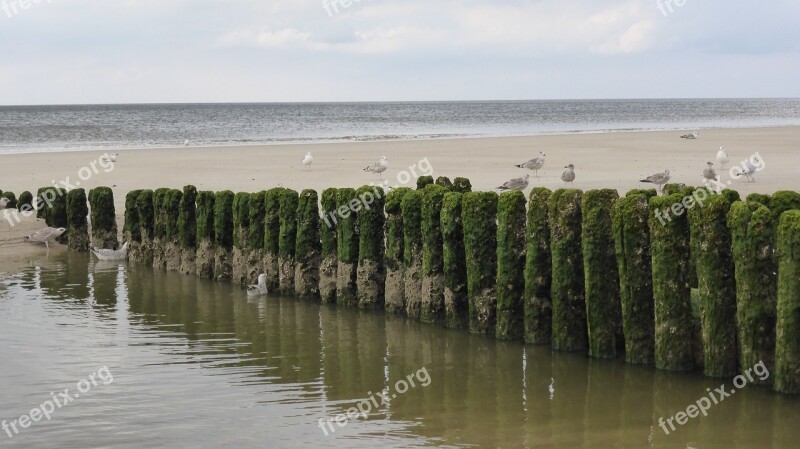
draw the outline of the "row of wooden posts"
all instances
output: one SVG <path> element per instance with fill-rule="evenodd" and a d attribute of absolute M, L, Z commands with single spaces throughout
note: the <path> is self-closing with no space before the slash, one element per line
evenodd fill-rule
<path fill-rule="evenodd" d="M 718 194 L 681 185 L 668 185 L 661 197 L 653 190 L 633 190 L 621 199 L 615 190 L 533 189 L 527 199 L 522 192 L 472 192 L 468 179 L 419 178 L 417 189 L 397 188 L 385 194 L 381 187 L 331 188 L 322 192 L 276 188 L 256 193 L 198 192 L 195 188 L 130 191 L 126 198 L 124 237 L 130 243 L 129 260 L 164 269 L 243 284 L 254 283 L 259 273 L 266 273 L 269 292 L 317 299 L 323 302 L 403 314 L 414 320 L 534 344 L 546 344 L 559 351 L 583 351 L 596 359 L 623 356 L 630 363 L 677 371 L 701 370 L 709 377 L 733 377 L 763 361 L 771 374 L 766 381 L 778 392 L 800 394 L 800 193 L 785 191 L 770 195 L 752 194 L 744 202 L 730 189 Z M 67 193 L 65 203 L 39 211 L 53 226 L 65 221 L 69 248 L 85 250 L 87 206 L 82 188 Z M 112 190 L 98 187 L 89 193 L 93 242 L 98 246 L 117 247 Z M 688 213 L 669 214 L 691 197 L 698 199 L 701 191 L 705 200 L 689 206 Z M 653 218 L 667 210 L 667 219 Z"/>

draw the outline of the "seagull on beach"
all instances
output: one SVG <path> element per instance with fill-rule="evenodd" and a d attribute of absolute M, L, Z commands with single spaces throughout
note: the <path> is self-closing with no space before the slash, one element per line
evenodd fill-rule
<path fill-rule="evenodd" d="M 183 144 L 183 146 L 188 146 L 190 141 L 188 140 L 190 139 L 186 139 Z"/>
<path fill-rule="evenodd" d="M 576 177 L 574 170 L 574 164 L 570 164 L 566 166 L 565 165 L 566 170 L 562 173 L 561 178 L 565 183 L 572 183 L 574 184 L 575 177 Z"/>
<path fill-rule="evenodd" d="M 388 169 L 388 161 L 385 155 L 380 160 L 364 168 L 364 171 L 374 173 L 381 177 L 381 174 Z"/>
<path fill-rule="evenodd" d="M 713 167 L 714 164 L 711 162 L 707 162 L 707 167 L 703 172 L 703 176 L 705 180 L 711 180 L 716 181 L 717 179 L 717 175 Z"/>
<path fill-rule="evenodd" d="M 44 242 L 46 246 L 49 250 L 49 241 L 59 237 L 66 232 L 66 228 L 57 228 L 47 227 L 33 233 L 26 237 L 27 240 L 33 242 Z"/>
<path fill-rule="evenodd" d="M 128 242 L 126 241 L 121 248 L 117 250 L 107 249 L 100 249 L 93 246 L 90 248 L 92 253 L 101 261 L 107 261 L 126 260 L 128 252 Z"/>
<path fill-rule="evenodd" d="M 310 152 L 307 152 L 303 160 L 302 159 L 302 164 L 306 167 L 310 169 L 314 159 Z"/>
<path fill-rule="evenodd" d="M 742 168 L 740 168 L 736 174 L 737 177 L 745 176 L 748 182 L 755 182 L 754 175 L 759 169 L 755 163 L 760 163 L 760 159 L 756 158 L 753 160 L 747 160 Z"/>
<path fill-rule="evenodd" d="M 521 178 L 515 178 L 510 180 L 506 182 L 502 185 L 496 188 L 502 191 L 513 190 L 517 190 L 521 191 L 527 188 L 529 184 L 529 174 L 527 174 Z"/>
<path fill-rule="evenodd" d="M 693 140 L 698 138 L 699 136 L 699 132 L 691 132 L 693 133 L 682 135 L 681 138 L 684 139 L 688 139 Z"/>
<path fill-rule="evenodd" d="M 4 197 L 1 198 L 0 199 L 0 210 L 6 209 L 6 208 L 10 202 L 10 201 L 8 198 Z"/>
<path fill-rule="evenodd" d="M 666 170 L 662 173 L 657 173 L 650 176 L 644 179 L 640 180 L 640 182 L 647 183 L 652 183 L 656 185 L 659 190 L 663 193 L 663 185 L 667 183 L 670 179 L 670 174 L 669 170 Z"/>
<path fill-rule="evenodd" d="M 266 282 L 267 275 L 262 273 L 258 276 L 258 280 L 256 285 L 251 285 L 247 287 L 247 295 L 250 297 L 262 296 L 268 293 Z"/>
<path fill-rule="evenodd" d="M 540 156 L 532 159 L 522 164 L 516 165 L 516 167 L 521 168 L 525 168 L 534 171 L 538 178 L 538 170 L 542 168 L 545 162 L 546 155 L 542 152 L 540 152 Z"/>
<path fill-rule="evenodd" d="M 119 154 L 118 153 L 114 153 L 108 154 L 107 152 L 102 159 L 103 162 L 116 162 Z"/>
<path fill-rule="evenodd" d="M 717 154 L 716 159 L 721 165 L 721 168 L 724 169 L 726 164 L 730 161 L 727 153 L 725 149 L 725 147 L 720 147 L 720 148 Z"/>

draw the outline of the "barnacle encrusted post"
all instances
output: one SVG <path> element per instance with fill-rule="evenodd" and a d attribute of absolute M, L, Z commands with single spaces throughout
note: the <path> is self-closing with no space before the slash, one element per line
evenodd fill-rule
<path fill-rule="evenodd" d="M 404 228 L 402 212 L 402 201 L 404 197 L 411 189 L 405 187 L 393 189 L 385 197 L 386 227 L 385 267 L 386 271 L 384 297 L 386 313 L 401 313 L 405 310 L 404 271 L 403 255 L 404 251 Z"/>
<path fill-rule="evenodd" d="M 466 257 L 464 246 L 462 211 L 463 193 L 449 192 L 443 197 L 440 223 L 443 243 L 443 268 L 445 280 L 444 298 L 445 306 L 445 326 L 454 329 L 469 329 L 469 302 L 467 294 Z"/>
<path fill-rule="evenodd" d="M 319 274 L 319 289 L 322 303 L 336 303 L 336 292 L 338 257 L 338 244 L 337 225 L 339 219 L 337 209 L 337 194 L 338 190 L 335 188 L 329 188 L 322 191 L 321 205 L 323 217 L 320 226 L 321 254 L 321 260 Z"/>
<path fill-rule="evenodd" d="M 219 280 L 230 281 L 232 278 L 232 265 L 233 231 L 233 202 L 235 195 L 231 190 L 216 192 L 214 204 L 214 231 L 216 247 L 215 250 L 214 273 L 215 279 Z"/>
<path fill-rule="evenodd" d="M 524 336 L 525 300 L 525 274 L 526 248 L 525 242 L 526 230 L 526 202 L 525 195 L 520 191 L 503 192 L 499 197 L 497 216 L 498 220 L 497 239 L 497 297 L 496 338 L 507 340 L 522 340 Z"/>
<path fill-rule="evenodd" d="M 91 213 L 91 223 L 92 227 L 91 244 L 97 248 L 118 249 L 118 240 L 117 235 L 118 231 L 116 217 L 113 192 L 111 188 L 107 187 L 97 187 L 90 190 L 88 197 Z"/>
<path fill-rule="evenodd" d="M 282 189 L 280 197 L 279 211 L 280 219 L 280 229 L 278 254 L 279 270 L 279 289 L 282 294 L 289 295 L 294 293 L 295 275 L 294 265 L 297 230 L 297 210 L 299 198 L 297 191 L 289 189 Z"/>
<path fill-rule="evenodd" d="M 445 316 L 444 295 L 443 248 L 442 236 L 440 223 L 442 202 L 447 190 L 444 186 L 432 184 L 422 190 L 421 226 L 422 236 L 422 272 L 423 276 L 422 285 L 422 300 L 420 316 L 420 322 L 436 324 L 443 324 Z"/>
<path fill-rule="evenodd" d="M 359 243 L 359 252 L 357 272 L 357 295 L 359 307 L 363 309 L 376 309 L 384 306 L 385 280 L 384 251 L 384 232 L 385 218 L 384 205 L 385 201 L 383 188 L 374 186 L 363 186 L 357 190 L 357 197 L 360 209 L 358 211 Z"/>
<path fill-rule="evenodd" d="M 419 319 L 421 310 L 422 294 L 422 244 L 421 221 L 422 194 L 417 190 L 409 190 L 402 199 L 401 206 L 403 225 L 404 251 L 403 260 L 404 260 L 405 308 L 408 318 Z"/>
<path fill-rule="evenodd" d="M 297 229 L 295 259 L 295 292 L 299 297 L 318 298 L 320 294 L 319 289 L 319 268 L 321 260 L 320 223 L 319 215 L 318 196 L 315 190 L 307 189 L 300 193 L 297 211 Z"/>
<path fill-rule="evenodd" d="M 213 279 L 215 270 L 215 262 L 216 242 L 214 225 L 215 221 L 215 193 L 210 191 L 200 191 L 197 196 L 197 207 L 196 211 L 197 227 L 196 236 L 197 240 L 196 271 L 197 275 L 204 278 Z"/>
<path fill-rule="evenodd" d="M 550 229 L 548 213 L 548 201 L 552 193 L 548 188 L 536 187 L 531 190 L 527 215 L 526 242 L 527 246 L 525 266 L 525 294 L 524 313 L 525 329 L 524 338 L 526 342 L 538 345 L 551 345 L 552 311 L 551 289 L 552 279 L 552 264 L 550 246 Z"/>
<path fill-rule="evenodd" d="M 358 210 L 358 200 L 355 189 L 349 188 L 342 188 L 337 191 L 337 212 L 339 222 L 337 226 L 338 254 L 337 279 L 337 303 L 346 306 L 357 306 L 356 284 L 359 249 Z"/>
<path fill-rule="evenodd" d="M 183 189 L 181 200 L 179 220 L 180 248 L 181 253 L 180 268 L 180 272 L 184 274 L 194 274 L 196 270 L 197 240 L 197 190 L 195 186 L 191 185 L 186 185 Z"/>
<path fill-rule="evenodd" d="M 87 218 L 89 214 L 85 190 L 81 188 L 70 190 L 67 196 L 67 233 L 69 234 L 68 243 L 68 247 L 71 251 L 84 252 L 88 251 L 90 243 Z"/>
<path fill-rule="evenodd" d="M 470 329 L 472 333 L 493 335 L 495 332 L 497 296 L 496 284 L 497 270 L 497 213 L 498 195 L 493 192 L 473 192 L 464 194 L 462 205 L 462 217 L 466 258 Z"/>

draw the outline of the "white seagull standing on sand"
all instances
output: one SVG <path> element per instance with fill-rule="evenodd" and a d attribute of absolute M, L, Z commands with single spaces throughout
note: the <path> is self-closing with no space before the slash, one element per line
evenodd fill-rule
<path fill-rule="evenodd" d="M 251 285 L 247 287 L 247 294 L 249 297 L 262 296 L 268 293 L 266 282 L 267 275 L 262 273 L 258 276 L 258 280 L 256 285 Z"/>
<path fill-rule="evenodd" d="M 572 183 L 574 184 L 575 177 L 576 177 L 574 170 L 574 164 L 570 164 L 566 166 L 565 165 L 566 170 L 562 173 L 561 178 L 565 183 Z"/>
<path fill-rule="evenodd" d="M 381 178 L 381 174 L 387 170 L 388 166 L 388 161 L 385 155 L 381 157 L 380 161 L 374 163 L 364 168 L 364 171 L 373 173 L 378 174 Z"/>
<path fill-rule="evenodd" d="M 114 153 L 108 154 L 108 153 L 101 159 L 105 162 L 116 162 L 119 154 L 118 153 Z"/>
<path fill-rule="evenodd" d="M 730 161 L 727 153 L 725 149 L 725 147 L 720 147 L 720 148 L 717 154 L 716 159 L 721 165 L 721 169 L 722 167 L 724 169 L 726 164 Z"/>
<path fill-rule="evenodd" d="M 663 185 L 667 183 L 670 179 L 670 174 L 669 170 L 666 170 L 662 173 L 657 173 L 650 176 L 644 179 L 640 180 L 640 182 L 647 183 L 652 183 L 656 185 L 659 191 L 663 193 Z"/>
<path fill-rule="evenodd" d="M 56 228 L 48 227 L 33 233 L 26 237 L 27 241 L 38 242 L 44 242 L 46 246 L 49 250 L 49 241 L 59 237 L 66 232 L 66 228 Z"/>
<path fill-rule="evenodd" d="M 91 247 L 91 251 L 99 260 L 103 261 L 107 261 L 126 260 L 128 252 L 128 243 L 127 240 L 119 250 L 105 249 L 100 249 L 93 246 Z"/>
<path fill-rule="evenodd" d="M 190 139 L 186 139 L 183 144 L 183 146 L 188 146 L 190 141 L 188 140 Z"/>
<path fill-rule="evenodd" d="M 711 162 L 707 162 L 707 167 L 703 172 L 704 179 L 716 181 L 717 179 L 717 175 L 713 167 L 714 164 Z"/>
<path fill-rule="evenodd" d="M 546 155 L 542 152 L 540 152 L 540 156 L 532 159 L 522 164 L 516 165 L 516 167 L 521 168 L 525 168 L 534 171 L 538 178 L 538 170 L 542 168 L 545 162 Z"/>
<path fill-rule="evenodd" d="M 303 160 L 302 159 L 302 164 L 306 167 L 310 169 L 314 159 L 310 152 L 307 152 Z"/>
<path fill-rule="evenodd" d="M 760 162 L 760 159 L 756 158 L 755 157 L 755 161 L 747 160 L 743 169 L 740 169 L 736 175 L 738 177 L 745 176 L 749 182 L 755 182 L 754 175 L 758 170 L 758 166 L 756 166 L 754 162 Z"/>
<path fill-rule="evenodd" d="M 689 134 L 682 135 L 681 138 L 693 140 L 698 138 L 699 136 L 699 132 L 693 132 Z"/>
<path fill-rule="evenodd" d="M 11 201 L 7 198 L 3 197 L 4 198 L 0 198 L 0 210 L 6 209 L 6 208 L 10 202 Z"/>
<path fill-rule="evenodd" d="M 529 184 L 529 174 L 526 174 L 524 177 L 511 179 L 500 186 L 496 188 L 503 191 L 510 190 L 519 190 L 521 191 L 527 188 Z"/>

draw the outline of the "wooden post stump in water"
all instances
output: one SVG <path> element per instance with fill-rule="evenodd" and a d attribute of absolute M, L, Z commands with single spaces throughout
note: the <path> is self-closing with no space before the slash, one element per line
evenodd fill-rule
<path fill-rule="evenodd" d="M 153 238 L 153 268 L 158 269 L 166 269 L 166 262 L 165 254 L 166 248 L 165 242 L 166 236 L 167 217 L 166 202 L 169 189 L 165 188 L 159 188 L 154 191 L 153 198 L 154 219 Z"/>
<path fill-rule="evenodd" d="M 181 256 L 182 252 L 180 244 L 180 219 L 181 205 L 183 194 L 182 190 L 170 189 L 167 193 L 164 202 L 166 222 L 166 231 L 162 247 L 163 247 L 165 267 L 167 271 L 179 271 L 181 267 Z"/>
<path fill-rule="evenodd" d="M 232 279 L 234 283 L 243 286 L 250 285 L 251 281 L 249 278 L 247 263 L 249 256 L 249 233 L 250 227 L 249 216 L 250 194 L 243 192 L 239 192 L 234 195 L 233 209 L 234 243 L 233 248 L 232 271 Z"/>
<path fill-rule="evenodd" d="M 778 293 L 774 390 L 783 393 L 796 394 L 800 393 L 800 292 L 800 245 L 800 210 L 791 210 L 780 216 L 777 235 L 778 273 Z"/>
<path fill-rule="evenodd" d="M 258 276 L 264 272 L 263 262 L 264 258 L 265 225 L 266 209 L 266 191 L 262 191 L 250 195 L 248 209 L 248 220 L 249 226 L 246 231 L 248 235 L 248 256 L 246 260 L 246 268 L 245 277 L 248 285 L 252 285 L 257 284 Z"/>
<path fill-rule="evenodd" d="M 775 257 L 775 228 L 769 209 L 760 202 L 736 202 L 732 205 L 727 218 L 732 240 L 732 252 L 735 268 L 737 329 L 739 348 L 739 372 L 745 372 L 762 361 L 769 372 L 774 372 L 775 338 L 777 298 L 777 274 L 778 270 Z M 758 378 L 753 380 L 757 383 L 772 383 L 772 377 L 762 381 Z"/>
<path fill-rule="evenodd" d="M 359 307 L 363 309 L 374 309 L 383 307 L 385 299 L 384 232 L 385 219 L 384 206 L 385 200 L 382 188 L 373 186 L 365 186 L 358 189 L 357 195 L 360 206 L 358 213 L 359 235 L 359 251 L 357 273 L 357 295 Z"/>
<path fill-rule="evenodd" d="M 536 187 L 531 190 L 527 216 L 526 240 L 527 244 L 525 267 L 524 339 L 528 343 L 539 345 L 550 345 L 552 332 L 552 302 L 551 298 L 552 278 L 552 264 L 550 246 L 550 228 L 548 214 L 548 201 L 552 193 L 548 188 Z"/>
<path fill-rule="evenodd" d="M 294 294 L 295 280 L 295 272 L 294 268 L 297 228 L 297 210 L 299 198 L 296 191 L 289 189 L 282 189 L 280 197 L 280 204 L 279 208 L 280 222 L 279 249 L 278 253 L 279 273 L 279 290 L 282 294 L 289 295 Z"/>
<path fill-rule="evenodd" d="M 196 231 L 197 247 L 197 251 L 195 263 L 196 269 L 196 274 L 202 278 L 213 279 L 215 271 L 215 231 L 214 227 L 215 219 L 215 193 L 210 191 L 200 191 L 197 196 L 197 206 L 196 211 L 197 227 Z"/>
<path fill-rule="evenodd" d="M 264 272 L 267 276 L 267 287 L 270 292 L 277 292 L 279 289 L 279 260 L 278 260 L 280 236 L 280 201 L 283 189 L 279 187 L 268 190 L 265 199 L 265 215 L 264 258 Z"/>
<path fill-rule="evenodd" d="M 520 191 L 511 191 L 500 194 L 498 203 L 497 254 L 497 297 L 496 338 L 507 340 L 523 340 L 525 331 L 525 265 L 527 248 L 525 244 L 526 230 L 526 202 L 525 195 Z"/>
<path fill-rule="evenodd" d="M 624 347 L 624 339 L 622 331 L 620 289 L 618 269 L 615 256 L 615 248 L 613 235 L 612 210 L 619 199 L 618 191 L 611 189 L 585 191 L 582 201 L 582 246 L 585 280 L 585 296 L 587 315 L 587 330 L 589 353 L 590 357 L 614 359 L 617 355 L 617 350 Z"/>
<path fill-rule="evenodd" d="M 421 215 L 422 196 L 418 190 L 409 190 L 401 201 L 401 207 L 403 223 L 404 253 L 403 257 L 404 263 L 404 288 L 405 310 L 408 317 L 414 319 L 419 319 L 421 310 L 422 294 L 422 248 Z"/>
<path fill-rule="evenodd" d="M 338 190 L 334 188 L 329 188 L 322 192 L 321 204 L 323 217 L 320 227 L 321 253 L 321 260 L 319 274 L 319 289 L 322 303 L 336 303 L 336 291 L 338 256 L 338 248 L 337 225 L 339 218 L 337 214 L 337 194 Z"/>
<path fill-rule="evenodd" d="M 67 207 L 67 191 L 62 188 L 49 188 L 44 193 L 46 204 L 46 209 L 45 222 L 49 227 L 58 228 L 68 228 Z M 62 244 L 68 244 L 68 240 L 69 232 L 66 232 L 55 240 Z"/>
<path fill-rule="evenodd" d="M 68 246 L 70 250 L 80 252 L 87 252 L 90 243 L 87 218 L 89 213 L 85 191 L 81 188 L 70 190 L 67 196 L 67 220 Z"/>
<path fill-rule="evenodd" d="M 134 190 L 126 193 L 125 206 L 125 215 L 123 227 L 123 235 L 125 240 L 129 242 L 128 261 L 141 262 L 141 245 L 142 241 L 140 221 L 138 213 L 137 203 L 138 197 L 141 192 L 140 190 Z"/>
<path fill-rule="evenodd" d="M 422 197 L 421 219 L 422 241 L 422 272 L 423 276 L 422 283 L 422 301 L 420 315 L 420 322 L 435 324 L 443 324 L 445 316 L 443 257 L 443 246 L 441 228 L 441 211 L 443 199 L 448 190 L 441 185 L 430 184 L 421 191 Z"/>
<path fill-rule="evenodd" d="M 179 227 L 181 259 L 180 262 L 180 272 L 184 274 L 195 274 L 196 270 L 197 242 L 197 190 L 195 186 L 191 185 L 186 185 L 183 189 L 181 200 L 179 220 L 178 227 Z"/>
<path fill-rule="evenodd" d="M 47 209 L 51 206 L 46 200 L 46 192 L 50 189 L 55 189 L 51 187 L 42 187 L 37 190 L 36 201 L 36 205 L 35 203 L 37 213 L 36 216 L 40 219 L 46 219 L 47 215 Z"/>
<path fill-rule="evenodd" d="M 453 186 L 452 191 L 460 193 L 468 193 L 472 191 L 472 186 L 470 180 L 466 178 L 460 177 L 456 177 L 453 181 Z"/>
<path fill-rule="evenodd" d="M 295 258 L 295 294 L 300 297 L 316 298 L 320 297 L 319 284 L 320 279 L 319 270 L 321 259 L 320 224 L 317 191 L 307 189 L 300 193 L 297 211 L 297 228 Z"/>
<path fill-rule="evenodd" d="M 232 264 L 233 234 L 233 201 L 235 196 L 232 191 L 226 190 L 216 193 L 214 203 L 214 233 L 216 246 L 215 250 L 214 271 L 215 280 L 232 281 Z"/>
<path fill-rule="evenodd" d="M 21 211 L 34 211 L 33 197 L 30 191 L 23 191 L 20 195 L 17 204 L 17 208 Z"/>
<path fill-rule="evenodd" d="M 474 333 L 491 335 L 495 333 L 497 299 L 496 281 L 497 273 L 497 226 L 496 221 L 497 213 L 498 195 L 493 192 L 471 192 L 464 195 L 462 203 L 462 220 L 464 231 L 464 242 L 466 257 L 467 278 L 469 309 L 470 332 Z"/>
<path fill-rule="evenodd" d="M 146 265 L 153 265 L 153 258 L 154 214 L 153 201 L 154 193 L 152 190 L 146 189 L 140 191 L 136 199 L 136 207 L 141 239 L 140 252 L 140 256 L 139 261 Z"/>
<path fill-rule="evenodd" d="M 750 193 L 746 198 L 747 203 L 758 203 L 765 206 L 765 207 L 769 207 L 770 202 L 771 198 L 770 195 L 763 194 L 757 193 Z"/>
<path fill-rule="evenodd" d="M 693 347 L 694 332 L 691 301 L 689 261 L 690 257 L 689 226 L 686 214 L 676 215 L 672 212 L 673 205 L 681 202 L 684 198 L 679 194 L 649 198 L 650 216 L 650 235 L 653 282 L 655 329 L 655 363 L 657 368 L 674 371 L 692 371 L 695 366 Z"/>
<path fill-rule="evenodd" d="M 445 312 L 445 326 L 454 329 L 469 329 L 469 302 L 467 294 L 466 257 L 464 246 L 462 211 L 463 194 L 455 192 L 449 192 L 443 197 L 440 222 L 443 244 L 443 267 L 445 282 L 444 294 Z"/>
<path fill-rule="evenodd" d="M 402 211 L 402 201 L 404 197 L 410 190 L 409 188 L 397 188 L 390 191 L 385 197 L 386 227 L 385 267 L 386 271 L 384 297 L 386 313 L 401 313 L 405 310 L 404 271 L 403 255 L 404 251 L 404 235 Z"/>
<path fill-rule="evenodd" d="M 117 226 L 113 192 L 110 187 L 97 187 L 89 191 L 88 197 L 91 213 L 91 223 L 92 227 L 91 236 L 91 244 L 97 248 L 116 249 L 118 248 Z"/>
<path fill-rule="evenodd" d="M 637 193 L 627 195 L 616 203 L 612 211 L 613 230 L 616 258 L 620 282 L 621 315 L 625 342 L 626 361 L 631 364 L 646 365 L 652 364 L 654 359 L 654 306 L 649 222 L 650 218 L 649 197 L 656 195 L 653 189 L 652 195 Z"/>
<path fill-rule="evenodd" d="M 337 303 L 346 306 L 357 306 L 356 285 L 359 244 L 359 237 L 357 223 L 358 218 L 354 206 L 358 201 L 355 190 L 350 188 L 342 188 L 337 191 L 337 212 L 338 222 L 337 229 L 338 251 L 337 280 Z"/>
<path fill-rule="evenodd" d="M 581 230 L 582 223 L 581 212 L 582 191 L 573 189 L 560 189 L 553 193 L 548 202 L 548 213 L 551 235 L 552 279 L 552 348 L 561 351 L 583 351 L 587 349 L 587 329 L 584 284 L 585 283 L 582 251 Z"/>
<path fill-rule="evenodd" d="M 417 190 L 422 190 L 429 185 L 434 184 L 434 180 L 432 176 L 426 175 L 425 175 L 418 177 L 416 183 L 417 187 Z"/>

